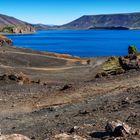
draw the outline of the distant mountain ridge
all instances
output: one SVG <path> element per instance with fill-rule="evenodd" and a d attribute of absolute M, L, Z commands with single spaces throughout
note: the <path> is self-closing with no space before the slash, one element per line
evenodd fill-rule
<path fill-rule="evenodd" d="M 130 13 L 114 14 L 110 14 L 94 15 L 86 15 L 79 18 L 67 24 L 62 25 L 61 28 L 62 29 L 90 29 L 108 27 L 123 27 L 131 29 L 140 29 L 140 12 L 136 13 Z"/>
<path fill-rule="evenodd" d="M 6 27 L 13 27 L 13 33 L 30 33 L 35 31 L 35 30 L 32 24 L 22 21 L 13 17 L 1 14 L 0 15 L 0 30 L 1 30 Z"/>
<path fill-rule="evenodd" d="M 98 29 L 113 29 L 117 30 L 122 29 L 140 29 L 140 12 L 136 12 L 138 13 L 129 13 L 111 14 L 93 15 L 85 15 L 69 23 L 59 26 L 54 25 L 54 26 L 47 25 L 43 24 L 31 24 L 20 20 L 13 17 L 1 14 L 0 15 L 0 32 L 2 32 L 3 28 L 9 26 L 13 27 L 12 32 L 15 33 L 31 33 L 35 31 L 36 30 L 68 30 L 66 29 L 73 30 L 79 30 Z"/>
<path fill-rule="evenodd" d="M 40 24 L 33 24 L 34 28 L 37 30 L 54 30 L 58 28 L 59 26 L 54 25 L 50 25 Z"/>

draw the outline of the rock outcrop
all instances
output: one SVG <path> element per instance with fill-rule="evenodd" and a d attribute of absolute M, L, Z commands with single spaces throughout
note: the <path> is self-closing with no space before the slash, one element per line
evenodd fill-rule
<path fill-rule="evenodd" d="M 53 140 L 86 140 L 86 139 L 81 137 L 77 135 L 69 135 L 65 133 L 63 133 L 61 134 L 55 135 L 54 138 L 50 139 Z"/>
<path fill-rule="evenodd" d="M 125 57 L 120 57 L 119 60 L 120 58 L 120 63 L 123 68 L 123 69 L 127 70 L 134 69 L 139 69 L 140 67 L 140 53 L 134 53 L 136 54 L 131 54 Z"/>
<path fill-rule="evenodd" d="M 0 14 L 0 32 L 8 33 L 18 33 L 16 34 L 21 33 L 25 33 L 23 34 L 28 33 L 33 33 L 35 30 L 34 26 L 32 24 L 16 19 L 16 18 L 5 15 Z M 9 27 L 13 29 L 10 29 L 10 32 L 5 28 L 9 28 Z M 5 31 L 2 30 L 5 29 Z"/>
<path fill-rule="evenodd" d="M 136 53 L 134 54 L 129 54 L 128 56 L 122 57 L 111 57 L 103 64 L 102 68 L 99 73 L 96 74 L 95 78 L 99 78 L 104 77 L 111 75 L 116 75 L 121 74 L 133 69 L 137 70 L 140 69 L 140 53 Z"/>
<path fill-rule="evenodd" d="M 12 44 L 12 40 L 4 36 L 0 36 L 0 47 L 5 46 L 11 46 Z"/>
<path fill-rule="evenodd" d="M 20 27 L 14 27 L 12 32 L 16 34 L 25 34 L 35 32 L 35 29 L 31 26 L 26 26 L 22 27 L 18 26 Z"/>
<path fill-rule="evenodd" d="M 115 121 L 107 122 L 107 125 L 105 126 L 105 130 L 108 134 L 108 135 L 112 137 L 112 136 L 116 138 L 113 139 L 119 139 L 117 140 L 121 139 L 120 140 L 124 138 L 124 139 L 128 139 L 126 138 L 132 135 L 140 135 L 140 129 L 136 128 L 133 128 L 126 124 L 127 123 L 122 122 L 119 120 Z"/>
<path fill-rule="evenodd" d="M 13 134 L 9 135 L 0 135 L 0 140 L 32 140 L 27 137 L 19 134 L 18 134 Z"/>
<path fill-rule="evenodd" d="M 9 81 L 14 81 L 20 84 L 30 84 L 32 82 L 28 76 L 22 73 L 18 73 L 20 74 L 4 74 L 0 76 L 0 80 Z"/>
<path fill-rule="evenodd" d="M 16 73 L 6 74 L 0 75 L 0 81 L 11 82 L 15 82 L 19 84 L 19 85 L 28 84 L 37 84 L 44 85 L 45 87 L 46 83 L 45 82 L 41 82 L 41 80 L 40 79 L 35 81 L 36 80 L 31 80 L 29 76 L 21 72 L 20 73 Z"/>

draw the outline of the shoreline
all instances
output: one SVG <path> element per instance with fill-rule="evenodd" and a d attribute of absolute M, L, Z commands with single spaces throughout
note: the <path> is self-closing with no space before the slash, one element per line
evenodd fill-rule
<path fill-rule="evenodd" d="M 109 31 L 107 30 L 121 31 L 122 30 L 123 31 L 127 30 L 125 31 L 131 31 L 140 30 L 140 28 L 130 28 L 123 30 L 125 29 L 114 29 L 116 28 L 112 29 L 107 29 L 105 28 L 101 29 L 103 28 L 99 29 L 94 28 L 96 29 L 63 29 L 59 28 L 61 29 L 57 29 L 45 30 L 36 30 L 35 32 L 31 32 L 27 33 L 29 32 L 25 33 L 4 33 L 0 32 L 0 35 L 31 35 L 37 33 L 39 31 L 67 31 L 65 30 L 74 31 L 79 31 L 77 30 L 82 31 L 88 31 L 92 30 L 93 31 L 102 30 Z"/>
<path fill-rule="evenodd" d="M 31 34 L 35 34 L 37 32 L 31 33 L 1 33 L 0 31 L 0 35 L 26 35 Z"/>
<path fill-rule="evenodd" d="M 78 55 L 71 54 L 69 53 L 65 53 L 65 51 L 61 52 L 63 53 L 59 52 L 55 51 L 56 50 L 51 51 L 47 51 L 46 49 L 46 51 L 42 49 L 42 51 L 39 47 L 39 50 L 34 48 L 31 48 L 30 46 L 27 48 L 23 46 L 12 46 L 14 47 L 26 49 L 30 49 L 36 51 L 38 51 L 44 53 L 55 54 L 53 55 L 57 54 L 55 55 L 61 55 L 59 54 L 63 55 L 67 55 L 68 57 L 68 55 L 72 57 L 79 57 L 85 59 L 93 58 L 108 57 L 118 57 L 128 55 L 126 54 L 125 54 L 121 55 L 123 54 L 117 55 L 95 55 L 97 54 L 92 55 L 88 55 L 88 53 L 84 53 L 86 54 L 84 55 L 83 56 L 77 53 Z M 7 34 L 8 33 L 2 33 L 2 35 L 7 36 L 7 37 L 11 35 L 11 36 L 14 35 L 12 36 L 16 36 L 20 35 L 18 36 L 23 35 L 23 36 L 26 35 L 32 35 L 30 36 L 37 34 L 37 32 L 33 32 L 35 33 L 29 33 L 23 34 L 19 33 L 21 34 L 15 34 L 11 33 Z"/>
<path fill-rule="evenodd" d="M 55 52 L 41 51 L 30 48 L 27 48 L 15 46 L 10 46 L 17 49 L 26 50 L 37 52 L 42 54 L 51 55 L 56 55 L 56 56 L 60 55 L 69 57 L 73 58 L 86 59 L 91 59 L 102 58 L 117 57 L 123 57 L 127 55 L 114 56 L 116 55 L 104 56 L 79 56 L 73 55 L 66 53 L 59 53 Z"/>

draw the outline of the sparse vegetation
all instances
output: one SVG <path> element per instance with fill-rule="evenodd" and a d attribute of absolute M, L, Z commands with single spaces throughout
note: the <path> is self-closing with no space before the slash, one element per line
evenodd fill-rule
<path fill-rule="evenodd" d="M 2 31 L 4 33 L 13 33 L 13 27 L 11 26 L 7 26 L 3 28 Z"/>
<path fill-rule="evenodd" d="M 137 52 L 137 47 L 136 46 L 130 45 L 128 48 L 128 52 L 129 54 L 133 54 Z"/>

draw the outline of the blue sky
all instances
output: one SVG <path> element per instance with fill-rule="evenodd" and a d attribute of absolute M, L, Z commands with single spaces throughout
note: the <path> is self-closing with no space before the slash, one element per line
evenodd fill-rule
<path fill-rule="evenodd" d="M 31 23 L 35 23 L 54 24 L 59 25 L 67 23 L 83 15 L 107 14 L 112 13 L 121 13 L 140 12 L 140 0 L 0 0 L 0 13 L 16 17 L 17 18 Z"/>

